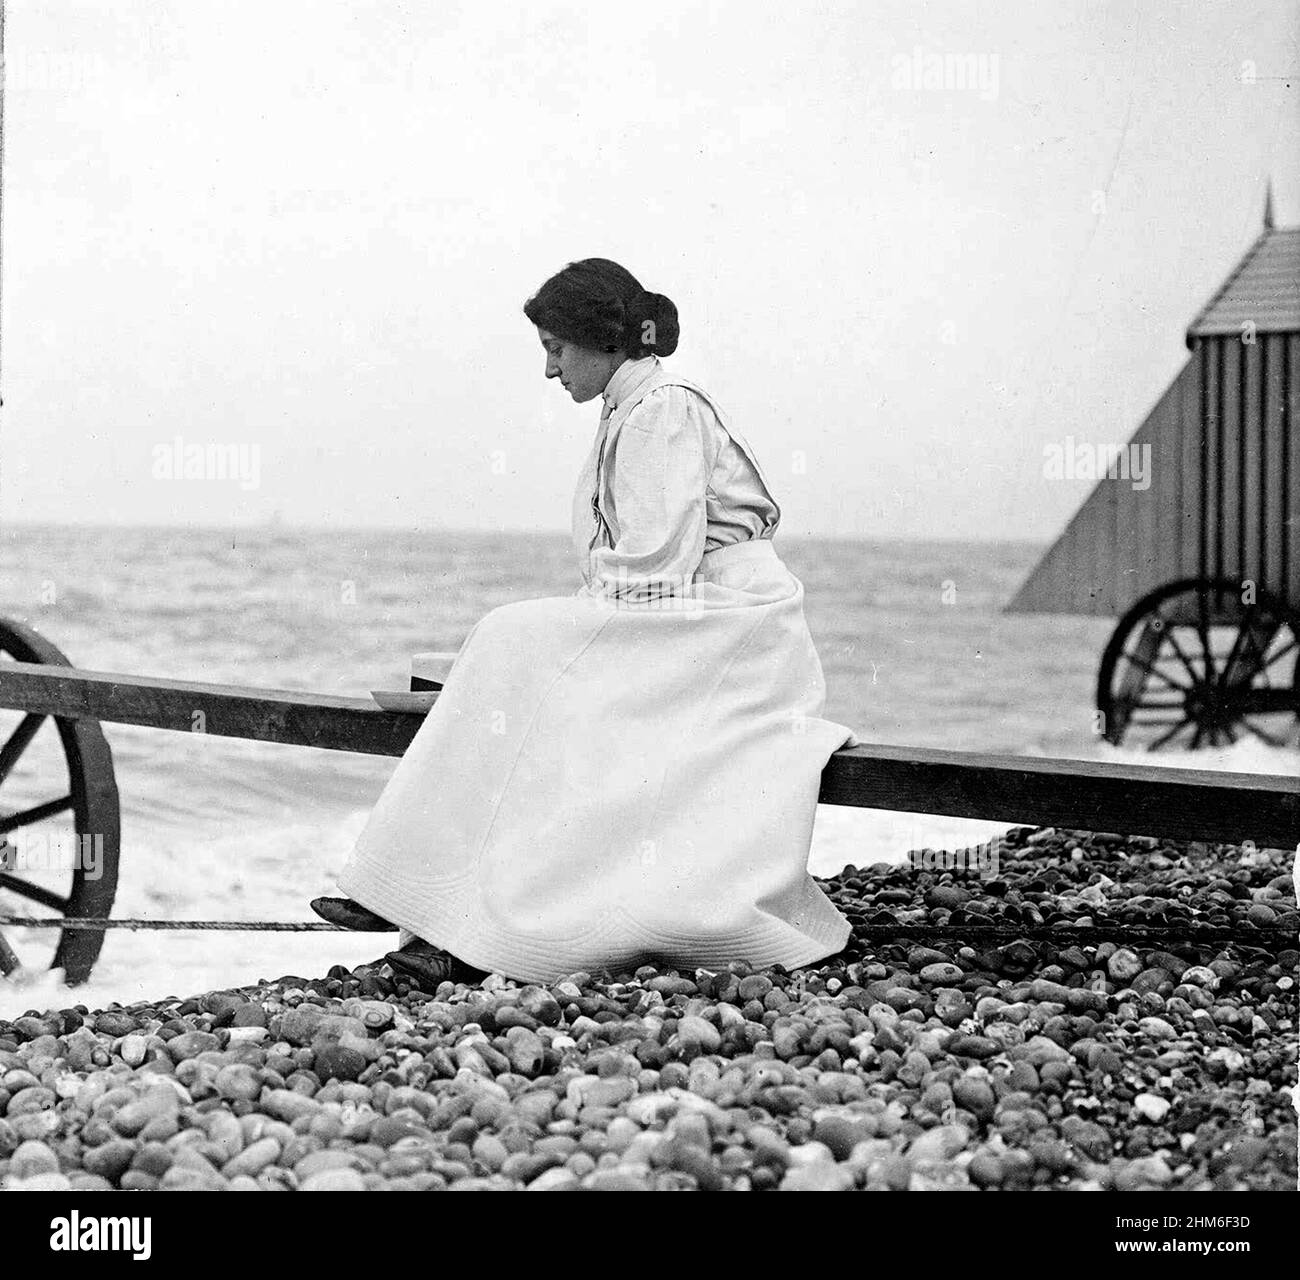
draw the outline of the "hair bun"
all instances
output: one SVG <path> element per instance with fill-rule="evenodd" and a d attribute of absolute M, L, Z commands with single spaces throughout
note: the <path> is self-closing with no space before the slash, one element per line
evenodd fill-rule
<path fill-rule="evenodd" d="M 523 309 L 533 323 L 558 337 L 594 351 L 612 354 L 621 350 L 634 360 L 652 355 L 670 356 L 678 346 L 679 329 L 677 308 L 667 296 L 646 291 L 626 268 L 609 259 L 591 258 L 571 263 L 546 281 Z"/>
<path fill-rule="evenodd" d="M 679 333 L 678 312 L 672 301 L 664 295 L 641 290 L 636 296 L 628 310 L 628 327 L 626 349 L 633 358 L 640 358 L 653 354 L 663 356 L 671 355 L 678 345 Z"/>

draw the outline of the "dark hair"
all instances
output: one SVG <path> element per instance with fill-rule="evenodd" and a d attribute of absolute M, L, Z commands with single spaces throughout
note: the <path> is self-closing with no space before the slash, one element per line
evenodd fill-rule
<path fill-rule="evenodd" d="M 645 291 L 633 275 L 622 266 L 608 259 L 594 258 L 573 262 L 546 281 L 524 307 L 524 313 L 533 324 L 577 345 L 610 353 L 622 351 L 634 360 L 653 354 L 663 356 L 672 355 L 678 344 L 679 328 L 677 308 L 667 296 Z"/>

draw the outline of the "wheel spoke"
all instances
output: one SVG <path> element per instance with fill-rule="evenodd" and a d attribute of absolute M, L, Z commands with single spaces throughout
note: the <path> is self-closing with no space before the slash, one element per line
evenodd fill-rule
<path fill-rule="evenodd" d="M 1300 640 L 1293 634 L 1292 639 L 1279 650 L 1271 656 L 1261 655 L 1263 660 L 1260 670 L 1262 672 L 1273 666 L 1277 661 L 1286 656 L 1300 645 Z"/>
<path fill-rule="evenodd" d="M 1203 673 L 1199 672 L 1192 666 L 1191 662 L 1174 634 L 1174 628 L 1172 624 L 1166 624 L 1165 634 L 1172 648 L 1187 670 L 1194 684 L 1203 683 Z"/>
<path fill-rule="evenodd" d="M 1190 717 L 1186 717 L 1181 720 L 1167 733 L 1149 745 L 1148 750 L 1153 751 L 1158 749 L 1175 736 L 1180 729 L 1192 723 Z"/>
<path fill-rule="evenodd" d="M 0 887 L 0 899 L 21 908 L 68 917 L 110 916 L 116 888 L 120 839 L 120 809 L 111 749 L 97 720 L 88 718 L 48 716 L 56 725 L 68 782 L 57 775 L 43 788 L 0 803 L 0 846 L 5 834 L 27 826 L 38 837 L 43 828 L 30 826 L 49 818 L 46 829 L 74 825 L 78 832 L 103 833 L 103 872 L 93 879 L 80 873 L 56 878 L 11 866 Z M 103 945 L 103 932 L 60 928 L 52 960 L 40 949 L 40 964 L 63 970 L 67 984 L 74 986 L 87 980 Z M 0 686 L 4 685 L 6 662 L 16 661 L 69 668 L 70 658 L 38 633 L 20 623 L 0 620 Z M 12 776 L 35 762 L 32 758 L 46 744 L 37 733 L 31 752 L 23 753 L 37 721 L 22 719 L 33 712 L 10 713 L 0 723 L 0 760 Z M 9 972 L 20 964 L 11 947 L 0 938 L 0 972 Z"/>
<path fill-rule="evenodd" d="M 43 714 L 28 713 L 22 720 L 0 750 L 0 783 L 7 777 L 39 729 L 45 718 Z"/>
<path fill-rule="evenodd" d="M 30 900 L 55 910 L 62 914 L 68 910 L 71 904 L 69 900 L 52 891 L 33 884 L 7 872 L 0 872 L 0 889 L 6 889 Z"/>
<path fill-rule="evenodd" d="M 1197 593 L 1198 605 L 1198 614 L 1197 631 L 1201 641 L 1205 657 L 1205 682 L 1213 687 L 1217 682 L 1217 674 L 1213 661 L 1212 643 L 1210 637 L 1208 605 L 1208 593 L 1203 589 Z"/>
<path fill-rule="evenodd" d="M 1286 746 L 1285 742 L 1262 730 L 1255 726 L 1247 717 L 1243 716 L 1240 722 L 1242 726 L 1266 743 L 1279 748 Z"/>
<path fill-rule="evenodd" d="M 1226 682 L 1227 676 L 1232 669 L 1240 651 L 1244 640 L 1248 637 L 1251 647 L 1255 648 L 1255 638 L 1252 623 L 1258 609 L 1258 602 L 1252 601 L 1248 607 L 1245 616 L 1239 624 L 1237 634 L 1223 666 L 1219 682 L 1221 686 Z"/>
<path fill-rule="evenodd" d="M 1248 686 L 1260 675 L 1266 676 L 1267 669 L 1275 659 L 1284 656 L 1294 644 L 1284 647 L 1271 659 L 1267 658 L 1267 653 L 1277 634 L 1280 625 L 1275 622 L 1272 631 L 1263 641 L 1262 645 L 1256 632 L 1252 631 L 1249 637 L 1249 647 L 1255 659 L 1255 666 L 1247 672 L 1245 679 L 1237 679 L 1234 684 Z M 1225 668 L 1222 678 L 1226 683 L 1230 668 Z"/>
<path fill-rule="evenodd" d="M 1096 704 L 1111 726 L 1105 737 L 1118 744 L 1130 726 L 1137 743 L 1154 751 L 1166 746 L 1182 750 L 1235 745 L 1249 734 L 1273 746 L 1287 747 L 1295 736 L 1290 719 L 1282 722 L 1280 737 L 1259 726 L 1259 717 L 1271 726 L 1273 714 L 1300 718 L 1300 613 L 1292 603 L 1263 591 L 1247 604 L 1235 583 L 1224 578 L 1203 577 L 1170 583 L 1137 601 L 1123 616 L 1107 646 L 1098 675 Z M 1289 668 L 1295 663 L 1294 682 Z"/>
<path fill-rule="evenodd" d="M 2 932 L 0 934 L 0 976 L 8 976 L 21 968 L 21 964 L 17 956 L 7 942 Z"/>
<path fill-rule="evenodd" d="M 47 817 L 72 809 L 74 803 L 72 795 L 70 794 L 55 800 L 49 801 L 27 810 L 0 818 L 0 834 L 4 834 L 42 820 Z"/>
<path fill-rule="evenodd" d="M 1181 691 L 1186 691 L 1190 686 L 1175 681 L 1159 670 L 1151 663 L 1143 660 L 1135 654 L 1125 652 L 1121 656 L 1150 675 L 1160 680 L 1171 688 Z"/>

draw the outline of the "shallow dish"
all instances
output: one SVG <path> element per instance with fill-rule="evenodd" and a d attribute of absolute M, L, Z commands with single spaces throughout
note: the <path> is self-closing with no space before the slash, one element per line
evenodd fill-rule
<path fill-rule="evenodd" d="M 380 707 L 388 711 L 408 713 L 426 713 L 432 707 L 438 696 L 438 691 L 411 692 L 405 691 L 371 690 L 370 695 Z"/>

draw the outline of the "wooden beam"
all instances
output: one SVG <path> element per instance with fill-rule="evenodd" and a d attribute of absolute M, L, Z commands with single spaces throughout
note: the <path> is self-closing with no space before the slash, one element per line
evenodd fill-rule
<path fill-rule="evenodd" d="M 420 726 L 422 715 L 382 711 L 370 698 L 324 695 L 300 691 L 220 685 L 97 672 L 42 664 L 7 662 L 0 665 L 0 707 L 68 718 L 78 718 L 378 755 L 401 755 Z"/>
<path fill-rule="evenodd" d="M 1300 778 L 1063 759 L 1042 759 L 867 743 L 834 753 L 822 777 L 820 803 L 953 816 L 1028 825 L 1055 825 L 1073 829 L 1236 843 L 1251 840 L 1262 847 L 1294 848 L 1300 840 Z M 145 678 L 40 664 L 0 663 L 0 707 L 21 711 L 389 756 L 401 756 L 422 723 L 421 714 L 384 712 L 367 698 Z"/>
<path fill-rule="evenodd" d="M 1300 778 L 1062 759 L 1032 758 L 870 744 L 837 752 L 823 775 L 820 802 L 1085 830 L 1233 843 L 1251 840 L 1261 847 L 1295 848 L 1300 838 Z"/>

